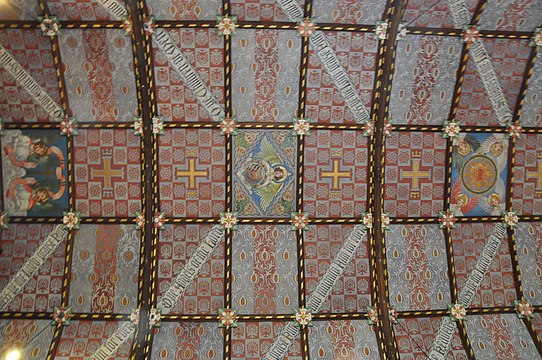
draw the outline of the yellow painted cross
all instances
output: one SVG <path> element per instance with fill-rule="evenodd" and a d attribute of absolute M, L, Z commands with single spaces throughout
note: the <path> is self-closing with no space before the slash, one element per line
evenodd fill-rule
<path fill-rule="evenodd" d="M 536 189 L 538 190 L 542 188 L 542 160 L 538 162 L 538 171 L 535 172 L 527 171 L 527 178 L 530 179 L 536 179 Z"/>
<path fill-rule="evenodd" d="M 410 190 L 420 190 L 420 180 L 421 178 L 425 178 L 429 179 L 430 177 L 430 172 L 428 171 L 421 171 L 420 168 L 421 159 L 413 159 L 413 169 L 408 171 L 402 170 L 401 168 L 401 177 L 410 178 L 412 179 L 412 189 Z"/>
<path fill-rule="evenodd" d="M 90 178 L 92 179 L 98 177 L 103 178 L 104 186 L 103 190 L 112 190 L 112 179 L 115 177 L 124 180 L 124 168 L 116 169 L 112 169 L 111 157 L 103 157 L 103 168 L 99 169 L 91 168 L 90 173 Z"/>
<path fill-rule="evenodd" d="M 344 171 L 339 171 L 339 163 L 340 159 L 333 159 L 333 167 L 332 171 L 320 171 L 320 177 L 323 178 L 333 178 L 333 181 L 332 190 L 339 190 L 339 180 L 340 178 L 344 178 L 351 179 L 352 177 L 352 170 Z"/>
<path fill-rule="evenodd" d="M 197 189 L 196 186 L 196 178 L 199 177 L 208 177 L 209 174 L 207 169 L 205 170 L 196 170 L 195 162 L 196 158 L 190 158 L 189 161 L 189 166 L 188 170 L 177 170 L 176 172 L 176 176 L 179 177 L 188 177 L 189 181 L 188 189 L 192 189 L 193 190 Z"/>

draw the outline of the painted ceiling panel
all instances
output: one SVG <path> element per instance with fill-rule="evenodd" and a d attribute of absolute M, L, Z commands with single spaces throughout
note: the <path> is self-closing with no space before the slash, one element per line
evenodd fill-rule
<path fill-rule="evenodd" d="M 444 319 L 437 317 L 426 318 L 404 319 L 404 326 L 395 326 L 394 329 L 401 358 L 411 360 L 427 358 L 429 352 L 433 345 L 441 323 Z M 455 330 L 451 343 L 451 348 L 446 358 L 450 360 L 463 360 L 468 359 L 464 346 L 463 346 L 459 331 Z"/>
<path fill-rule="evenodd" d="M 58 84 L 53 57 L 51 51 L 51 41 L 42 35 L 39 30 L 9 30 L 1 29 L 2 45 L 32 77 L 55 101 L 59 102 Z M 50 122 L 56 120 L 50 118 L 49 114 L 38 104 L 34 100 L 27 90 L 21 87 L 6 69 L 0 67 L 0 93 L 2 116 L 6 121 L 19 122 Z"/>
<path fill-rule="evenodd" d="M 0 359 L 10 345 L 21 345 L 31 359 L 262 359 L 271 360 L 294 359 L 538 359 L 542 353 L 541 331 L 542 285 L 540 246 L 542 242 L 542 57 L 542 12 L 539 1 L 271 0 L 3 0 L 0 12 Z M 42 24 L 54 34 L 44 36 L 38 16 L 57 17 L 62 33 L 55 33 L 55 23 Z M 72 321 L 51 323 L 57 308 Z"/>
<path fill-rule="evenodd" d="M 396 73 L 392 90 L 392 96 L 390 106 L 390 110 L 394 122 L 400 124 L 440 124 L 443 118 L 447 118 L 449 113 L 456 80 L 456 74 L 459 63 L 462 46 L 460 39 L 432 36 L 416 36 L 408 35 L 398 45 L 400 49 L 397 56 Z"/>

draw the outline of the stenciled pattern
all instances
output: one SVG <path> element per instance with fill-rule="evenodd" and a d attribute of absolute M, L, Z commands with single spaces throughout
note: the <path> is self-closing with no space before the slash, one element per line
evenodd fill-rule
<path fill-rule="evenodd" d="M 132 309 L 137 307 L 137 285 L 138 277 L 137 272 L 139 253 L 140 234 L 133 225 L 92 225 L 82 224 L 75 238 L 69 303 L 73 312 L 102 313 L 130 313 Z"/>
<path fill-rule="evenodd" d="M 329 1 L 323 0 L 313 0 L 313 14 L 322 22 L 356 24 L 354 23 L 365 24 L 373 24 L 381 19 L 385 4 L 380 2 L 376 3 L 371 3 L 367 1 L 345 0 L 333 0 Z"/>
<path fill-rule="evenodd" d="M 376 66 L 376 55 L 378 42 L 374 34 L 369 33 L 331 32 L 323 32 L 331 44 L 343 66 L 348 73 L 364 104 L 369 108 L 371 104 L 371 99 Z M 307 98 L 306 117 L 322 123 L 354 123 L 354 117 L 320 61 L 314 49 L 310 46 L 309 55 L 309 61 L 307 75 Z"/>
<path fill-rule="evenodd" d="M 28 281 L 21 294 L 17 295 L 9 304 L 5 310 L 10 311 L 33 312 L 52 312 L 54 308 L 60 306 L 65 259 L 65 242 L 58 246 L 50 258 L 45 261 L 36 274 Z M 0 254 L 0 289 L 4 288 L 11 278 L 15 275 L 53 228 L 53 225 L 45 224 L 14 224 L 2 231 L 2 254 Z"/>
<path fill-rule="evenodd" d="M 537 16 L 542 10 L 542 4 L 534 0 L 518 1 L 510 0 L 490 3 L 482 14 L 479 26 L 483 29 L 493 29 L 511 31 L 530 31 L 540 24 L 540 20 Z"/>
<path fill-rule="evenodd" d="M 526 95 L 525 100 L 520 117 L 520 121 L 523 126 L 542 126 L 542 52 L 537 52 L 535 63 Z"/>
<path fill-rule="evenodd" d="M 101 343 L 111 336 L 118 327 L 122 326 L 123 322 L 117 321 L 85 321 L 71 320 L 70 326 L 64 327 L 55 359 L 68 360 L 82 360 L 91 356 Z M 111 358 L 115 360 L 125 359 L 129 357 L 131 350 L 131 344 L 133 340 L 131 338 L 125 342 Z"/>
<path fill-rule="evenodd" d="M 368 156 L 368 142 L 361 132 L 350 131 L 316 130 L 305 138 L 305 150 L 303 183 L 304 199 L 304 210 L 312 217 L 325 218 L 358 217 L 366 210 L 367 202 Z"/>
<path fill-rule="evenodd" d="M 477 359 L 481 359 L 488 358 L 502 360 L 515 358 L 518 359 L 535 359 L 541 357 L 533 342 L 531 337 L 526 328 L 516 314 L 496 314 L 494 315 L 481 315 L 471 316 L 466 325 L 472 348 Z"/>
<path fill-rule="evenodd" d="M 210 230 L 210 226 L 196 225 L 166 225 L 160 233 L 160 239 L 158 249 L 158 301 L 186 264 L 187 260 L 191 257 L 202 240 Z M 192 314 L 216 314 L 219 308 L 224 307 L 224 243 L 222 242 L 215 251 L 210 259 L 203 266 L 194 281 L 190 284 L 173 309 L 171 313 Z"/>
<path fill-rule="evenodd" d="M 166 1 L 156 0 L 149 0 L 147 4 L 150 14 L 155 16 L 159 19 L 172 20 L 214 20 L 216 15 L 220 13 L 221 4 L 221 0 L 170 0 Z"/>
<path fill-rule="evenodd" d="M 542 303 L 542 258 L 536 249 L 541 249 L 542 243 L 542 227 L 540 223 L 519 223 L 515 233 L 515 239 L 517 246 L 518 261 L 521 272 L 521 278 L 523 289 L 523 293 L 530 303 L 538 305 Z"/>
<path fill-rule="evenodd" d="M 152 350 L 152 358 L 161 359 L 223 359 L 224 338 L 222 333 L 215 323 L 174 322 L 172 323 L 163 323 L 155 337 Z"/>
<path fill-rule="evenodd" d="M 418 345 L 427 353 L 433 344 L 441 322 L 443 318 L 435 317 L 430 318 L 400 319 L 402 326 L 395 326 L 394 330 L 401 359 L 413 360 L 425 357 Z M 457 330 L 456 329 L 451 345 L 451 349 L 448 355 L 448 359 L 460 360 L 464 360 L 468 359 Z M 405 331 L 406 328 L 409 334 Z"/>
<path fill-rule="evenodd" d="M 334 287 L 329 298 L 324 304 L 319 312 L 348 313 L 365 311 L 370 302 L 371 286 L 368 249 L 368 244 L 364 241 L 357 250 L 351 262 L 346 268 L 343 275 Z M 353 227 L 342 225 L 317 225 L 313 230 L 305 232 L 304 237 L 305 267 L 305 277 L 307 295 L 308 299 L 318 283 L 322 278 L 344 241 L 350 233 Z"/>
<path fill-rule="evenodd" d="M 392 93 L 390 105 L 391 119 L 394 124 L 430 124 L 441 125 L 444 119 L 448 118 L 462 46 L 460 39 L 431 36 L 412 36 L 408 36 L 397 44 L 399 48 L 396 61 L 397 73 L 393 80 Z"/>
<path fill-rule="evenodd" d="M 542 135 L 534 134 L 527 134 L 516 142 L 516 152 L 514 174 L 514 181 L 512 207 L 522 215 L 538 215 L 542 214 Z"/>
<path fill-rule="evenodd" d="M 233 41 L 235 46 L 232 52 L 232 103 L 234 111 L 240 122 L 291 122 L 296 115 L 298 104 L 298 92 L 299 74 L 297 67 L 300 61 L 300 51 L 301 41 L 295 31 L 260 30 L 253 31 L 239 29 Z"/>
<path fill-rule="evenodd" d="M 106 9 L 96 0 L 48 0 L 48 5 L 52 14 L 56 16 L 61 20 L 84 20 L 88 21 L 97 20 L 112 20 L 114 19 Z"/>
<path fill-rule="evenodd" d="M 512 306 L 514 301 L 517 297 L 515 289 L 515 282 L 512 270 L 512 263 L 506 236 L 501 243 L 499 250 L 482 282 L 479 290 L 471 303 L 471 307 L 489 307 Z M 478 260 L 488 238 L 494 228 L 494 224 L 459 224 L 451 232 L 454 255 L 454 262 L 456 274 L 458 291 L 460 293 L 467 280 L 469 275 L 475 267 Z"/>
<path fill-rule="evenodd" d="M 238 327 L 232 329 L 232 359 L 255 360 L 262 359 L 264 355 L 285 326 L 285 322 L 247 322 L 239 323 Z M 284 360 L 301 360 L 301 345 L 299 335 L 290 347 Z"/>
<path fill-rule="evenodd" d="M 345 359 L 352 359 L 358 360 L 378 357 L 378 346 L 376 339 L 375 328 L 367 324 L 367 322 L 362 320 L 340 320 L 336 321 L 321 321 L 315 322 L 309 333 L 309 347 L 311 359 L 330 359 L 334 360 Z"/>
<path fill-rule="evenodd" d="M 390 303 L 397 311 L 440 309 L 445 308 L 451 302 L 446 253 L 445 241 L 444 236 L 438 225 L 392 225 L 386 237 L 389 281 L 390 297 Z"/>
<path fill-rule="evenodd" d="M 70 96 L 70 106 L 79 121 L 94 121 L 101 122 L 124 121 L 131 121 L 137 110 L 137 98 L 135 94 L 135 79 L 132 69 L 134 65 L 131 55 L 131 40 L 123 34 L 122 30 L 111 31 L 107 30 L 72 30 L 59 38 L 61 51 L 65 68 L 65 78 Z"/>
<path fill-rule="evenodd" d="M 233 239 L 233 281 L 232 286 L 233 308 L 237 309 L 240 314 L 288 313 L 297 306 L 297 271 L 296 240 L 295 233 L 290 230 L 290 226 L 266 225 L 246 226 L 240 225 Z"/>
<path fill-rule="evenodd" d="M 287 16 L 278 4 L 276 0 L 231 0 L 231 8 L 232 14 L 237 15 L 239 20 L 250 21 L 257 21 L 261 22 L 266 21 L 289 21 Z M 296 0 L 302 7 L 305 0 Z"/>
<path fill-rule="evenodd" d="M 54 332 L 54 328 L 49 326 L 50 320 L 0 320 L 0 353 L 5 354 L 5 352 L 12 348 L 14 344 L 25 344 L 35 336 L 37 336 L 27 348 L 26 348 L 25 359 L 37 360 L 46 357 Z M 39 334 L 37 333 L 47 326 L 51 329 L 46 329 L 43 333 Z"/>
<path fill-rule="evenodd" d="M 386 142 L 387 151 L 386 156 L 384 203 L 384 210 L 395 217 L 418 217 L 437 216 L 443 207 L 446 152 L 446 142 L 441 133 L 401 132 L 392 132 Z"/>
<path fill-rule="evenodd" d="M 217 34 L 216 29 L 183 29 L 167 31 L 176 42 L 182 52 L 211 91 L 212 95 L 222 104 L 224 103 L 224 71 L 223 38 Z M 163 116 L 168 121 L 190 122 L 201 121 L 210 122 L 211 118 L 205 107 L 200 104 L 191 89 L 185 84 L 180 75 L 171 65 L 163 52 L 154 45 L 154 70 L 156 85 L 156 95 L 159 115 Z"/>
<path fill-rule="evenodd" d="M 168 129 L 159 138 L 159 165 L 158 169 L 159 183 L 160 210 L 164 212 L 169 216 L 182 217 L 217 217 L 225 208 L 225 179 L 226 175 L 225 162 L 224 136 L 217 130 L 201 129 Z"/>
<path fill-rule="evenodd" d="M 60 102 L 57 79 L 51 48 L 50 40 L 42 35 L 41 30 L 25 29 L 18 29 L 12 30 L 0 29 L 0 44 L 5 47 L 28 72 L 56 102 Z M 7 122 L 54 122 L 58 119 L 52 119 L 47 111 L 42 108 L 31 96 L 4 68 L 0 65 L 0 116 Z"/>
<path fill-rule="evenodd" d="M 75 166 L 75 189 L 76 207 L 82 216 L 99 216 L 110 217 L 119 216 L 130 217 L 141 210 L 141 187 L 140 140 L 131 130 L 117 129 L 113 130 L 99 129 L 91 129 L 87 130 L 80 130 L 75 145 L 75 156 L 78 160 Z"/>

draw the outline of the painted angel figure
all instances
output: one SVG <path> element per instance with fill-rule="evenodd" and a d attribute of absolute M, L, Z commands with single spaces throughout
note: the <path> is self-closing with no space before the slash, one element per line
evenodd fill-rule
<path fill-rule="evenodd" d="M 246 161 L 238 172 L 240 178 L 245 186 L 259 203 L 263 211 L 267 210 L 271 204 L 275 196 L 281 189 L 286 179 L 291 175 L 283 164 L 277 153 L 267 138 L 264 138 L 261 143 L 259 151 Z"/>
<path fill-rule="evenodd" d="M 485 154 L 489 156 L 493 156 L 495 160 L 495 164 L 497 169 L 498 174 L 506 168 L 508 155 L 508 141 L 504 134 L 493 134 L 484 141 L 480 146 L 477 152 L 481 154 Z"/>
<path fill-rule="evenodd" d="M 467 195 L 462 192 L 462 187 L 461 180 L 457 179 L 452 186 L 451 201 L 450 209 L 454 215 L 459 216 L 463 216 L 469 213 L 473 208 L 477 206 L 480 200 L 480 196 L 474 196 L 469 198 Z"/>

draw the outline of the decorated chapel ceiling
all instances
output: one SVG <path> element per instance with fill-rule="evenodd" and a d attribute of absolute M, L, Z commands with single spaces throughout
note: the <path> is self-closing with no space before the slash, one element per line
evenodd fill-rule
<path fill-rule="evenodd" d="M 540 1 L 441 0 L 437 1 L 275 0 L 1 0 L 0 5 L 0 84 L 1 150 L 0 358 L 14 347 L 24 348 L 23 359 L 541 359 L 542 259 L 542 5 Z"/>

